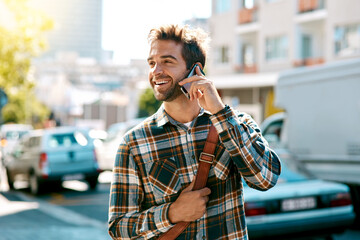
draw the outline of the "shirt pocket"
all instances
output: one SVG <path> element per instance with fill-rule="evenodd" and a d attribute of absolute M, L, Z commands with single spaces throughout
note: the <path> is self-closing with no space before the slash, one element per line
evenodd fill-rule
<path fill-rule="evenodd" d="M 181 182 L 179 176 L 179 172 L 178 168 L 176 164 L 176 159 L 172 157 L 168 158 L 155 160 L 150 168 L 149 177 L 156 203 L 158 204 L 162 204 L 166 202 L 172 202 L 176 200 L 178 193 L 181 188 Z"/>

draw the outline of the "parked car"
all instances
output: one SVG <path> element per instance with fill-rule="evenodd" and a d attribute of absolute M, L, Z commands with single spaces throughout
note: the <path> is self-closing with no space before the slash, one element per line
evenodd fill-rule
<path fill-rule="evenodd" d="M 281 118 L 281 114 L 277 114 L 278 121 L 270 121 L 274 124 L 268 125 L 266 120 L 262 125 L 263 134 L 280 157 L 282 164 L 282 171 L 280 177 L 276 186 L 265 192 L 260 192 L 246 186 L 244 189 L 245 205 L 245 211 L 250 239 L 263 238 L 288 239 L 289 236 L 323 236 L 330 240 L 332 234 L 341 232 L 350 227 L 355 220 L 355 216 L 349 187 L 344 184 L 321 180 L 313 177 L 297 162 L 291 156 L 283 143 L 278 142 L 282 122 Z"/>
<path fill-rule="evenodd" d="M 30 189 L 33 194 L 37 194 L 43 190 L 44 186 L 50 183 L 55 184 L 59 184 L 63 181 L 68 180 L 86 180 L 91 189 L 96 189 L 98 176 L 101 171 L 98 165 L 93 141 L 90 137 L 87 130 L 80 129 L 72 127 L 59 127 L 59 128 L 36 130 L 31 131 L 27 134 L 16 144 L 13 151 L 5 161 L 5 167 L 8 179 L 9 187 L 14 189 L 14 181 L 21 179 L 29 182 Z"/>
<path fill-rule="evenodd" d="M 0 139 L 1 137 L 0 150 L 1 150 L 0 155 L 3 160 L 4 155 L 5 156 L 10 152 L 11 152 L 15 144 L 20 138 L 31 130 L 33 129 L 32 125 L 24 124 L 2 124 L 0 128 Z"/>
<path fill-rule="evenodd" d="M 97 156 L 99 160 L 99 165 L 101 169 L 111 171 L 114 165 L 116 155 L 121 139 L 126 132 L 144 120 L 144 118 L 135 118 L 137 119 L 130 120 L 126 122 L 122 122 L 113 124 L 108 128 L 107 132 L 107 136 L 102 142 L 102 144 L 97 145 Z"/>

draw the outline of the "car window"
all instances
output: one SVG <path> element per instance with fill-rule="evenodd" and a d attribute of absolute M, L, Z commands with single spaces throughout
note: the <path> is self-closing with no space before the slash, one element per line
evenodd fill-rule
<path fill-rule="evenodd" d="M 29 147 L 35 147 L 39 146 L 40 142 L 40 137 L 31 137 L 29 140 Z"/>
<path fill-rule="evenodd" d="M 67 147 L 71 146 L 76 145 L 86 146 L 88 143 L 88 141 L 86 137 L 83 133 L 79 132 L 74 132 L 76 133 L 55 134 L 51 135 L 48 142 L 48 145 L 53 148 L 60 147 Z"/>
<path fill-rule="evenodd" d="M 27 131 L 7 131 L 5 135 L 6 139 L 11 140 L 16 140 L 20 139 L 23 135 L 27 133 Z"/>
<path fill-rule="evenodd" d="M 280 139 L 281 131 L 283 123 L 283 120 L 277 120 L 279 121 L 275 121 L 269 125 L 266 129 L 263 130 L 263 134 L 265 138 L 271 136 L 277 136 L 279 140 Z"/>

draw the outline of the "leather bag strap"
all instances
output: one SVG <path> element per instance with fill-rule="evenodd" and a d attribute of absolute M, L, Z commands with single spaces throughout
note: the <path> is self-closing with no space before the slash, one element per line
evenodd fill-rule
<path fill-rule="evenodd" d="M 203 151 L 200 155 L 199 160 L 199 165 L 193 189 L 191 190 L 199 190 L 205 187 L 208 179 L 209 171 L 215 157 L 214 152 L 218 142 L 218 134 L 215 127 L 211 125 L 205 144 Z M 179 222 L 173 227 L 168 231 L 162 235 L 157 239 L 161 240 L 175 240 L 188 226 L 191 222 Z"/>

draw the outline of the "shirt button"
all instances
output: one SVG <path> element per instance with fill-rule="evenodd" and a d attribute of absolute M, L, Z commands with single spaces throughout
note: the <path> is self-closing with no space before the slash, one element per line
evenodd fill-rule
<path fill-rule="evenodd" d="M 202 239 L 206 239 L 206 236 L 203 236 Z"/>
<path fill-rule="evenodd" d="M 195 159 L 195 155 L 192 155 L 192 159 Z"/>
<path fill-rule="evenodd" d="M 192 133 L 191 132 L 191 130 L 188 130 L 188 134 Z"/>

